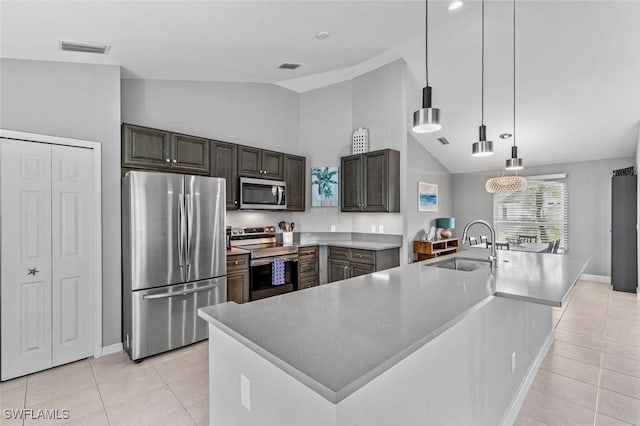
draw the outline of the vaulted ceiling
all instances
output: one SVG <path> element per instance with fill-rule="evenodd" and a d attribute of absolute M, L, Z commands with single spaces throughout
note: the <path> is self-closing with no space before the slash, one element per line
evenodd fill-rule
<path fill-rule="evenodd" d="M 124 78 L 166 79 L 209 81 L 272 82 L 304 91 L 304 79 L 350 68 L 395 51 L 406 60 L 418 85 L 424 84 L 424 1 L 184 1 L 1 1 L 0 6 L 0 57 L 122 65 Z M 518 1 L 517 40 L 517 106 L 516 140 L 526 164 L 531 165 L 631 156 L 635 151 L 640 113 L 640 0 Z M 442 110 L 443 130 L 435 134 L 417 135 L 417 139 L 452 172 L 499 169 L 509 154 L 508 145 L 497 136 L 505 132 L 513 133 L 512 48 L 512 1 L 486 1 L 485 118 L 489 137 L 495 141 L 497 156 L 479 159 L 469 156 L 480 122 L 480 1 L 467 0 L 462 8 L 449 13 L 446 1 L 430 1 L 430 82 L 434 90 L 434 104 Z M 107 56 L 59 51 L 57 40 L 92 41 L 112 45 Z M 304 64 L 294 71 L 276 69 L 282 61 Z M 316 32 L 331 31 L 331 37 L 318 41 Z M 452 144 L 440 145 L 436 138 L 445 136 Z"/>

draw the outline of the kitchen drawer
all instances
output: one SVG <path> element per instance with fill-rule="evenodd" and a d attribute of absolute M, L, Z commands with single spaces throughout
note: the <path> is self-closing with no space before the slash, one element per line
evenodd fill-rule
<path fill-rule="evenodd" d="M 376 262 L 375 253 L 374 251 L 366 250 L 353 249 L 351 253 L 351 260 L 359 263 L 375 265 Z"/>
<path fill-rule="evenodd" d="M 299 275 L 306 275 L 311 274 L 315 275 L 318 274 L 318 264 L 317 260 L 312 260 L 310 261 L 299 261 L 298 264 L 298 269 Z"/>
<path fill-rule="evenodd" d="M 300 279 L 298 286 L 298 289 L 301 290 L 312 287 L 316 286 L 319 284 L 319 280 L 317 276 L 316 276 L 308 278 Z"/>
<path fill-rule="evenodd" d="M 347 248 L 330 246 L 328 248 L 329 254 L 328 252 L 328 257 L 335 259 L 340 259 L 349 260 L 349 255 L 350 249 Z"/>
<path fill-rule="evenodd" d="M 248 269 L 249 265 L 249 254 L 238 255 L 227 256 L 227 273 L 235 271 L 242 271 Z"/>
<path fill-rule="evenodd" d="M 298 256 L 300 261 L 304 261 L 302 260 L 317 258 L 319 250 L 318 246 L 314 246 L 310 247 L 302 247 L 298 249 Z"/>

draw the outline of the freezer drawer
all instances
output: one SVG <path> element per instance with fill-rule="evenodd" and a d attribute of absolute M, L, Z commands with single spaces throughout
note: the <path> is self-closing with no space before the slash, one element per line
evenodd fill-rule
<path fill-rule="evenodd" d="M 206 322 L 197 316 L 197 309 L 226 301 L 226 276 L 189 283 L 131 292 L 131 320 L 130 327 L 125 326 L 124 345 L 132 360 L 139 359 L 193 343 L 207 338 L 208 331 Z"/>

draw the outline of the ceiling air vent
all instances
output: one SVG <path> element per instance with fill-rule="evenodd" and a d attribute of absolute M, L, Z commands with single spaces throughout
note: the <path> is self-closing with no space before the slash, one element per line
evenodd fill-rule
<path fill-rule="evenodd" d="M 438 141 L 443 145 L 447 145 L 451 143 L 446 139 L 447 138 L 442 137 L 440 138 L 438 138 Z"/>
<path fill-rule="evenodd" d="M 294 70 L 300 67 L 303 64 L 291 63 L 283 63 L 277 67 L 280 69 L 293 70 Z"/>
<path fill-rule="evenodd" d="M 61 50 L 88 53 L 106 54 L 110 51 L 110 46 L 102 44 L 85 42 L 60 41 L 59 44 Z"/>

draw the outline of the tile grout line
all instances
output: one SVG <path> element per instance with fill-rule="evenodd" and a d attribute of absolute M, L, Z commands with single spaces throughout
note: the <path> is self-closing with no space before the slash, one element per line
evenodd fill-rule
<path fill-rule="evenodd" d="M 105 404 L 103 399 L 101 390 L 99 385 L 97 381 L 97 377 L 96 377 L 92 362 L 89 359 L 89 363 L 93 378 L 100 397 L 103 408 L 108 425 L 111 425 L 111 421 L 110 421 L 108 412 L 107 412 Z"/>
<path fill-rule="evenodd" d="M 25 388 L 23 404 L 23 407 L 26 411 L 26 405 L 28 389 L 29 380 L 29 376 L 27 376 L 25 382 Z M 24 426 L 25 420 L 24 416 L 23 416 L 21 424 Z"/>
<path fill-rule="evenodd" d="M 191 415 L 180 398 L 176 395 L 170 384 L 166 381 L 162 374 L 157 370 L 155 365 L 152 362 L 151 366 L 153 369 L 158 375 L 163 382 L 167 387 L 171 393 L 173 395 L 183 408 L 183 409 L 187 414 L 192 421 L 194 425 L 198 425 L 197 424 L 195 420 Z"/>

